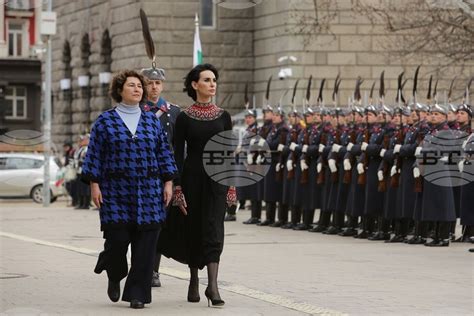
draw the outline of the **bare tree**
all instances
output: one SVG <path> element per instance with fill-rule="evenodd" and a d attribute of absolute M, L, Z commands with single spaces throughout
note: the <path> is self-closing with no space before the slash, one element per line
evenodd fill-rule
<path fill-rule="evenodd" d="M 377 4 L 373 1 L 353 0 L 353 10 L 357 14 L 365 15 L 374 25 L 383 25 L 388 35 L 395 35 L 396 40 L 381 42 L 382 47 L 393 54 L 397 54 L 403 57 L 408 57 L 421 54 L 425 56 L 432 56 L 442 58 L 441 67 L 455 64 L 462 65 L 467 62 L 472 62 L 474 55 L 474 1 L 470 0 L 419 0 L 403 1 L 401 7 L 399 1 L 381 1 Z"/>
<path fill-rule="evenodd" d="M 293 23 L 287 27 L 286 31 L 294 35 L 298 35 L 302 36 L 303 44 L 305 48 L 309 45 L 321 34 L 328 34 L 333 35 L 333 40 L 335 40 L 335 36 L 331 31 L 330 26 L 330 22 L 336 18 L 338 14 L 337 9 L 338 9 L 337 2 L 329 0 L 312 0 L 313 6 L 313 10 L 300 10 L 296 4 L 293 4 L 293 11 L 290 16 Z"/>

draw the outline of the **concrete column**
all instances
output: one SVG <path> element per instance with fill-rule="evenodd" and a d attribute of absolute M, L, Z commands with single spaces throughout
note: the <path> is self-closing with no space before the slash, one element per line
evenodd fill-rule
<path fill-rule="evenodd" d="M 42 1 L 40 0 L 34 0 L 35 4 L 34 14 L 35 18 L 35 39 L 34 44 L 35 46 L 39 46 L 43 44 L 42 43 L 40 32 L 41 17 L 42 9 Z"/>

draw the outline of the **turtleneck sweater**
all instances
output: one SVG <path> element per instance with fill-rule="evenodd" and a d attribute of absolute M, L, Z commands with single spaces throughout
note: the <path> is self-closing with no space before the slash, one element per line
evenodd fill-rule
<path fill-rule="evenodd" d="M 138 104 L 134 105 L 127 105 L 123 103 L 119 103 L 116 108 L 115 110 L 119 115 L 133 136 L 134 135 L 135 135 L 140 117 L 141 115 L 141 110 Z"/>

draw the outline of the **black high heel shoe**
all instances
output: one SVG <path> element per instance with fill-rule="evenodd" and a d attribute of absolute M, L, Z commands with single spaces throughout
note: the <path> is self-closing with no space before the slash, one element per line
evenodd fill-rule
<path fill-rule="evenodd" d="M 218 299 L 214 299 L 210 296 L 212 295 L 208 293 L 209 288 L 206 288 L 205 293 L 205 295 L 208 301 L 208 307 L 210 307 L 210 301 L 212 304 L 212 306 L 223 306 L 225 303 L 226 302 L 219 298 Z"/>

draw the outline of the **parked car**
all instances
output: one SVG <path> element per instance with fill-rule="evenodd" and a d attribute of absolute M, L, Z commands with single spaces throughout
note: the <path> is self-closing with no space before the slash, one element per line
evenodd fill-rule
<path fill-rule="evenodd" d="M 43 203 L 43 194 L 42 190 L 43 186 L 44 168 L 44 156 L 37 154 L 7 153 L 0 153 L 0 197 L 31 197 L 35 203 Z M 50 165 L 50 179 L 51 201 L 53 202 L 60 196 L 64 194 L 63 183 L 63 175 L 60 169 L 58 160 L 51 156 Z"/>

